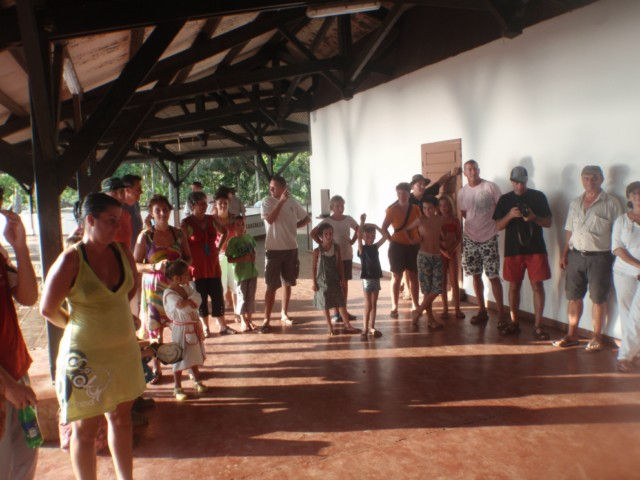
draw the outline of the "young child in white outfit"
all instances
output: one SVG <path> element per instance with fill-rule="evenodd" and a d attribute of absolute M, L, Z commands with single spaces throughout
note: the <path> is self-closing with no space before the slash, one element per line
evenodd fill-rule
<path fill-rule="evenodd" d="M 165 268 L 165 276 L 169 281 L 169 285 L 163 293 L 163 303 L 166 314 L 171 322 L 172 340 L 180 345 L 183 351 L 183 357 L 181 361 L 173 365 L 173 371 L 175 384 L 174 393 L 176 400 L 181 401 L 187 400 L 187 396 L 182 389 L 181 380 L 183 370 L 189 370 L 191 378 L 194 382 L 195 389 L 198 394 L 206 392 L 208 388 L 200 382 L 199 366 L 203 365 L 205 360 L 204 333 L 198 317 L 198 308 L 201 302 L 201 295 L 188 283 L 190 279 L 187 264 L 181 260 L 176 260 L 168 263 Z"/>

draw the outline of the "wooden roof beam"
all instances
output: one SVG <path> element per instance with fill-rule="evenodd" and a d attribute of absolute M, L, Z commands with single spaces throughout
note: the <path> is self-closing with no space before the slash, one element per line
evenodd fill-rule
<path fill-rule="evenodd" d="M 15 101 L 8 95 L 1 90 L 0 91 L 0 104 L 6 108 L 14 115 L 18 117 L 28 118 L 29 114 L 27 110 Z"/>
<path fill-rule="evenodd" d="M 135 28 L 152 26 L 182 20 L 190 20 L 253 12 L 274 12 L 297 9 L 304 13 L 304 8 L 311 2 L 298 0 L 233 0 L 212 2 L 208 0 L 190 0 L 186 2 L 172 2 L 152 0 L 141 0 L 134 2 L 128 2 L 124 9 L 121 2 L 107 2 L 100 0 L 86 0 L 75 4 L 70 8 L 67 0 L 48 0 L 45 8 L 38 9 L 36 13 L 40 21 L 50 32 L 50 39 L 57 40 Z M 12 6 L 1 10 L 0 19 L 0 48 L 20 44 L 21 39 L 17 25 L 16 7 Z"/>
<path fill-rule="evenodd" d="M 86 121 L 81 130 L 61 156 L 61 166 L 63 170 L 62 184 L 66 183 L 66 179 L 72 176 L 79 167 L 88 157 L 91 151 L 95 149 L 102 136 L 115 120 L 119 113 L 133 96 L 161 55 L 182 28 L 184 20 L 157 26 L 130 62 L 126 64 L 120 75 L 96 110 Z"/>
<path fill-rule="evenodd" d="M 78 96 L 82 98 L 84 90 L 78 76 L 73 62 L 71 58 L 67 47 L 64 50 L 63 73 L 63 77 L 66 85 L 69 91 L 73 95 Z"/>
<path fill-rule="evenodd" d="M 192 45 L 192 47 L 208 42 L 211 37 L 215 32 L 219 25 L 221 18 L 211 18 L 206 21 L 197 35 Z M 180 84 L 184 82 L 190 74 L 195 64 L 192 64 L 182 69 L 177 75 L 173 83 Z"/>
<path fill-rule="evenodd" d="M 142 45 L 144 40 L 145 28 L 143 27 L 139 27 L 137 28 L 133 28 L 130 33 L 129 48 L 129 61 L 133 58 L 139 49 Z"/>
<path fill-rule="evenodd" d="M 285 79 L 290 77 L 315 75 L 342 68 L 342 60 L 334 58 L 274 68 L 266 68 L 249 72 L 237 72 L 215 75 L 183 85 L 173 85 L 162 89 L 142 92 L 137 93 L 128 105 L 135 106 L 147 103 L 170 102 L 200 94 L 264 82 L 272 82 L 279 79 Z"/>
<path fill-rule="evenodd" d="M 373 36 L 355 61 L 348 75 L 348 79 L 349 83 L 354 84 L 367 64 L 375 54 L 377 50 L 398 20 L 409 7 L 400 2 L 395 4 Z"/>
<path fill-rule="evenodd" d="M 253 22 L 220 35 L 216 36 L 205 42 L 195 45 L 187 50 L 168 57 L 159 62 L 149 74 L 148 81 L 155 80 L 163 73 L 169 71 L 176 71 L 216 55 L 245 42 L 275 29 L 280 25 L 288 23 L 293 20 L 301 18 L 304 14 L 304 10 L 298 9 L 280 13 L 272 13 L 260 14 Z"/>
<path fill-rule="evenodd" d="M 317 61 L 316 56 L 294 35 L 282 26 L 279 30 L 289 42 L 311 61 Z M 346 96 L 342 82 L 331 72 L 325 71 L 327 72 L 320 72 L 340 93 L 345 99 Z"/>
<path fill-rule="evenodd" d="M 27 152 L 3 140 L 0 140 L 0 170 L 7 173 L 24 185 L 32 185 L 34 180 L 33 177 L 33 163 L 31 155 Z"/>

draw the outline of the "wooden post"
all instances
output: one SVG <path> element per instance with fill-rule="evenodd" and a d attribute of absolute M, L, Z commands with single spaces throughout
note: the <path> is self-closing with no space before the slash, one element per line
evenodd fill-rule
<path fill-rule="evenodd" d="M 178 160 L 174 160 L 171 162 L 172 168 L 172 177 L 170 180 L 172 195 L 174 199 L 174 208 L 173 212 L 174 216 L 174 226 L 179 227 L 180 223 L 180 212 L 181 208 L 180 201 L 180 189 L 181 181 L 178 174 L 179 170 L 179 164 Z"/>
<path fill-rule="evenodd" d="M 16 4 L 23 47 L 28 70 L 33 153 L 34 175 L 40 239 L 40 251 L 43 279 L 62 250 L 62 237 L 59 198 L 61 191 L 58 172 L 56 165 L 57 154 L 56 149 L 57 127 L 54 123 L 54 102 L 51 95 L 49 43 L 37 21 L 32 0 L 23 0 Z M 48 322 L 47 327 L 49 343 L 50 374 L 55 378 L 55 362 L 61 337 L 63 331 Z"/>

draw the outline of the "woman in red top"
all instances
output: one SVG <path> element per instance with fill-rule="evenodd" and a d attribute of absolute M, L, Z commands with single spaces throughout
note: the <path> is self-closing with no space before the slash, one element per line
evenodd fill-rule
<path fill-rule="evenodd" d="M 220 335 L 238 333 L 226 325 L 224 318 L 224 305 L 220 266 L 216 239 L 220 232 L 222 244 L 226 237 L 226 228 L 217 221 L 214 216 L 206 214 L 207 204 L 206 193 L 199 191 L 189 193 L 188 203 L 192 213 L 182 221 L 181 227 L 188 241 L 192 257 L 191 274 L 194 280 L 196 291 L 203 297 L 199 309 L 199 316 L 206 336 L 210 336 L 208 299 L 211 298 L 212 310 L 211 314 L 217 321 Z"/>

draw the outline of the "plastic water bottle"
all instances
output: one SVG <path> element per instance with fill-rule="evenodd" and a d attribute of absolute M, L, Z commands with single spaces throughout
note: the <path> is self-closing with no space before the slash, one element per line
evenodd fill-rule
<path fill-rule="evenodd" d="M 43 439 L 38 425 L 36 409 L 30 405 L 18 411 L 18 416 L 22 427 L 24 431 L 26 443 L 31 448 L 36 448 L 41 446 L 43 442 Z"/>

